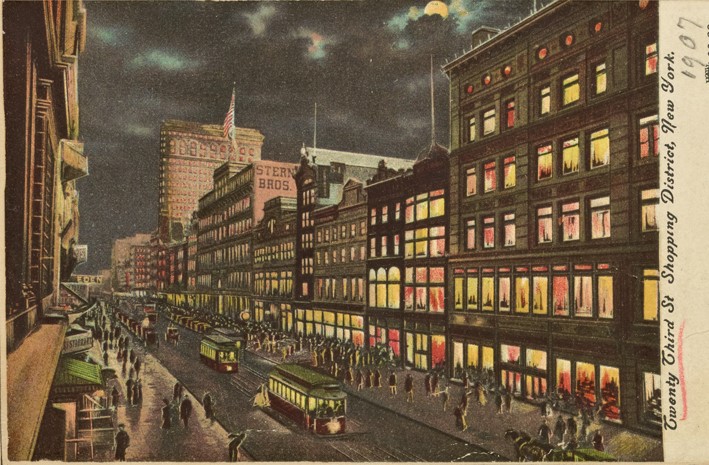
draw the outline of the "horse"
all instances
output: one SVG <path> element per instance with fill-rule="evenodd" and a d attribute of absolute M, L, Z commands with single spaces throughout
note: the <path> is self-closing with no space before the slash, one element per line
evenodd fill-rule
<path fill-rule="evenodd" d="M 508 429 L 505 433 L 505 439 L 512 441 L 515 448 L 516 455 L 518 461 L 522 461 L 525 457 L 522 452 L 523 446 L 529 442 L 531 438 L 528 434 L 522 431 L 512 429 Z"/>
<path fill-rule="evenodd" d="M 508 429 L 505 433 L 505 438 L 513 442 L 515 449 L 518 461 L 544 461 L 551 453 L 554 449 L 554 447 L 548 444 L 543 443 L 536 439 L 534 439 L 528 434 L 520 430 Z"/>

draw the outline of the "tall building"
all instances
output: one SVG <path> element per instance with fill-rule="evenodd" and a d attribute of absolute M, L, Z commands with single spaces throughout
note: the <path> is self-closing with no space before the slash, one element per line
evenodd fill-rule
<path fill-rule="evenodd" d="M 661 420 L 658 290 L 658 228 L 655 212 L 658 201 L 658 20 L 657 3 L 559 0 L 498 35 L 487 29 L 474 33 L 474 49 L 444 66 L 450 78 L 451 111 L 450 204 L 448 287 L 449 375 L 459 377 L 463 369 L 490 374 L 518 397 L 533 401 L 552 395 L 558 397 L 563 408 L 581 404 L 600 408 L 604 420 L 658 433 Z M 487 41 L 475 40 L 481 33 Z"/>
<path fill-rule="evenodd" d="M 192 217 L 192 213 L 197 210 L 199 199 L 213 188 L 213 171 L 227 161 L 241 168 L 254 161 L 261 159 L 261 150 L 264 138 L 260 131 L 253 129 L 235 128 L 233 141 L 224 137 L 222 124 L 205 124 L 174 120 L 162 121 L 160 133 L 159 212 L 159 238 L 165 243 L 183 239 Z"/>
<path fill-rule="evenodd" d="M 153 258 L 153 248 L 150 243 L 151 239 L 151 234 L 145 233 L 140 233 L 130 237 L 115 240 L 112 247 L 111 260 L 111 285 L 115 291 L 130 291 L 138 288 L 138 284 L 141 289 L 154 286 L 150 270 L 154 265 Z M 137 275 L 140 275 L 139 285 L 136 279 Z"/>
<path fill-rule="evenodd" d="M 74 249 L 78 242 L 79 220 L 76 180 L 88 174 L 88 162 L 79 139 L 78 58 L 85 46 L 86 28 L 86 11 L 81 0 L 60 1 L 9 2 L 3 4 L 3 91 L 5 118 L 5 206 L 6 278 L 5 308 L 6 322 L 8 426 L 8 459 L 15 461 L 24 461 L 47 456 L 47 449 L 40 446 L 61 433 L 42 426 L 42 419 L 62 415 L 50 399 L 50 389 L 63 344 L 66 325 L 40 324 L 48 309 L 59 304 L 61 280 L 68 280 L 77 261 Z"/>

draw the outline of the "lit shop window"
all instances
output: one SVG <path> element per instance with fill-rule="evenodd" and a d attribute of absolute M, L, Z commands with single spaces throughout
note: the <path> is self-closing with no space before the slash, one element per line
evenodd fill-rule
<path fill-rule="evenodd" d="M 649 189 L 641 191 L 641 231 L 644 232 L 657 231 L 658 229 L 656 214 L 656 209 L 659 202 L 659 189 Z"/>
<path fill-rule="evenodd" d="M 494 277 L 490 276 L 483 276 L 482 281 L 482 311 L 494 311 L 495 292 Z"/>
<path fill-rule="evenodd" d="M 529 278 L 525 276 L 517 276 L 515 279 L 515 313 L 529 313 Z"/>
<path fill-rule="evenodd" d="M 510 157 L 506 157 L 503 161 L 503 175 L 504 189 L 515 187 L 516 183 L 516 160 L 514 155 Z"/>
<path fill-rule="evenodd" d="M 593 91 L 595 95 L 599 95 L 606 92 L 607 88 L 607 73 L 606 66 L 605 62 L 597 64 L 594 68 L 594 72 Z"/>
<path fill-rule="evenodd" d="M 463 310 L 465 301 L 464 300 L 464 284 L 465 280 L 464 276 L 454 276 L 454 310 Z"/>
<path fill-rule="evenodd" d="M 578 317 L 592 317 L 593 301 L 593 280 L 592 276 L 574 276 L 574 315 Z"/>
<path fill-rule="evenodd" d="M 643 298 L 643 320 L 648 321 L 658 321 L 659 307 L 659 273 L 657 269 L 645 269 L 643 272 L 642 290 Z"/>
<path fill-rule="evenodd" d="M 597 278 L 598 282 L 598 314 L 599 318 L 612 319 L 613 317 L 613 276 L 600 276 Z"/>
<path fill-rule="evenodd" d="M 610 197 L 602 197 L 590 200 L 591 220 L 591 239 L 607 238 L 611 236 L 610 213 Z"/>
<path fill-rule="evenodd" d="M 602 403 L 601 409 L 606 420 L 617 422 L 621 421 L 620 412 L 621 403 L 620 396 L 619 368 L 611 367 L 600 365 L 600 379 L 601 383 L 600 388 Z"/>
<path fill-rule="evenodd" d="M 537 209 L 537 225 L 538 235 L 537 239 L 539 244 L 546 243 L 551 243 L 553 239 L 553 221 L 552 206 L 542 207 Z"/>
<path fill-rule="evenodd" d="M 470 142 L 474 142 L 476 138 L 476 117 L 472 117 L 468 119 L 468 141 Z"/>
<path fill-rule="evenodd" d="M 476 223 L 475 219 L 471 219 L 466 221 L 466 249 L 471 250 L 475 249 L 476 237 Z"/>
<path fill-rule="evenodd" d="M 596 405 L 596 387 L 595 366 L 589 363 L 577 362 L 576 365 L 576 393 L 577 397 L 585 401 L 591 405 Z"/>
<path fill-rule="evenodd" d="M 562 81 L 562 94 L 563 98 L 562 103 L 564 106 L 569 105 L 578 101 L 580 97 L 579 75 L 576 73 L 566 77 Z"/>
<path fill-rule="evenodd" d="M 483 113 L 483 135 L 487 135 L 491 134 L 495 132 L 496 124 L 496 112 L 494 108 L 488 110 Z"/>
<path fill-rule="evenodd" d="M 511 304 L 511 281 L 509 276 L 498 276 L 498 289 L 499 291 L 498 308 L 500 312 L 509 312 Z"/>
<path fill-rule="evenodd" d="M 561 359 L 556 359 L 556 389 L 559 394 L 563 397 L 567 397 L 571 395 L 571 363 L 569 360 Z"/>
<path fill-rule="evenodd" d="M 511 364 L 519 364 L 521 351 L 519 346 L 508 345 L 506 344 L 500 344 L 500 358 L 501 362 Z"/>
<path fill-rule="evenodd" d="M 579 171 L 579 139 L 577 137 L 562 141 L 562 174 L 565 175 L 575 173 Z"/>
<path fill-rule="evenodd" d="M 609 133 L 608 129 L 604 129 L 592 133 L 590 139 L 590 152 L 589 157 L 591 170 L 592 169 L 610 164 L 609 163 L 610 152 Z"/>
<path fill-rule="evenodd" d="M 548 85 L 540 89 L 539 98 L 539 115 L 545 115 L 549 113 L 551 108 L 551 87 Z"/>
<path fill-rule="evenodd" d="M 547 315 L 548 289 L 548 278 L 545 276 L 533 276 L 532 281 L 532 309 L 534 314 Z"/>
<path fill-rule="evenodd" d="M 495 217 L 493 216 L 483 217 L 483 248 L 495 248 Z"/>
<path fill-rule="evenodd" d="M 526 366 L 532 368 L 544 371 L 548 370 L 547 369 L 547 352 L 542 350 L 528 349 L 526 351 Z"/>
<path fill-rule="evenodd" d="M 643 417 L 645 421 L 660 425 L 662 421 L 661 389 L 662 383 L 660 375 L 655 373 L 647 372 L 643 372 L 643 379 L 644 394 L 643 398 L 644 402 L 643 407 Z"/>
<path fill-rule="evenodd" d="M 466 174 L 466 196 L 471 196 L 476 194 L 477 185 L 477 181 L 476 168 L 472 167 L 467 169 Z"/>
<path fill-rule="evenodd" d="M 490 192 L 495 191 L 497 186 L 496 179 L 496 162 L 492 161 L 484 165 L 484 192 Z"/>
<path fill-rule="evenodd" d="M 467 310 L 472 311 L 478 310 L 478 277 L 475 275 L 471 275 L 469 269 L 469 273 L 466 279 L 466 306 Z"/>
<path fill-rule="evenodd" d="M 508 247 L 513 247 L 516 242 L 516 236 L 515 213 L 504 214 L 503 221 L 503 246 Z"/>
<path fill-rule="evenodd" d="M 551 178 L 553 173 L 553 167 L 552 144 L 545 144 L 537 148 L 537 180 L 543 180 Z"/>
<path fill-rule="evenodd" d="M 515 115 L 516 117 L 515 108 L 515 99 L 511 99 L 506 102 L 505 106 L 506 110 L 506 128 L 513 128 L 515 125 Z"/>
<path fill-rule="evenodd" d="M 659 134 L 658 115 L 653 115 L 639 120 L 639 141 L 640 159 L 659 156 Z"/>
<path fill-rule="evenodd" d="M 578 201 L 562 204 L 561 211 L 562 209 L 562 225 L 563 229 L 562 234 L 562 241 L 572 241 L 579 240 L 580 222 L 580 205 Z"/>
<path fill-rule="evenodd" d="M 569 278 L 566 276 L 554 276 L 553 279 L 553 303 L 552 301 L 554 316 L 569 316 L 569 297 L 570 293 L 569 284 Z"/>
<path fill-rule="evenodd" d="M 655 42 L 645 46 L 645 56 L 644 60 L 645 64 L 645 75 L 649 75 L 657 73 L 658 56 L 657 43 Z"/>

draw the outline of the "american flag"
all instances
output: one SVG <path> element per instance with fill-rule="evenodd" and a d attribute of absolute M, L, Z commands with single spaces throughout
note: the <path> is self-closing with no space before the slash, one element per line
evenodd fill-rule
<path fill-rule="evenodd" d="M 228 111 L 225 117 L 224 125 L 223 130 L 224 128 L 224 138 L 228 138 L 232 127 L 234 126 L 234 118 L 235 96 L 235 88 L 232 94 L 230 106 Z"/>

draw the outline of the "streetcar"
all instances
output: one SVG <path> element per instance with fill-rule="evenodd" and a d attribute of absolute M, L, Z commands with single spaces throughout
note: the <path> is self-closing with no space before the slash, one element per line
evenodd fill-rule
<path fill-rule="evenodd" d="M 200 346 L 200 357 L 203 363 L 215 370 L 219 372 L 225 372 L 234 373 L 238 372 L 238 351 L 234 344 L 233 340 L 219 335 L 208 335 L 203 337 Z"/>
<path fill-rule="evenodd" d="M 269 375 L 268 384 L 268 398 L 271 407 L 296 422 L 304 428 L 310 430 L 319 435 L 336 435 L 345 433 L 346 427 L 346 412 L 347 396 L 338 380 L 327 375 L 312 370 L 305 366 L 294 364 L 282 364 L 275 367 Z"/>

